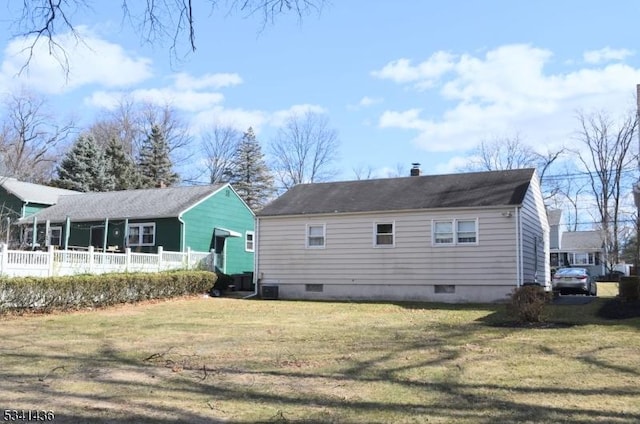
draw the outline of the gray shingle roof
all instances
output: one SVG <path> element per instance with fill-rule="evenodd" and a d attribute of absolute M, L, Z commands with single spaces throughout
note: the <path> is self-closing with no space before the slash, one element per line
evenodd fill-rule
<path fill-rule="evenodd" d="M 522 204 L 531 180 L 535 173 L 534 169 L 513 170 L 436 175 L 324 183 L 302 184 L 295 186 L 261 210 L 257 216 L 269 216 L 332 213 L 448 208 L 459 207 L 507 206 Z"/>
<path fill-rule="evenodd" d="M 24 202 L 52 205 L 56 203 L 59 197 L 65 195 L 77 194 L 80 192 L 31 183 L 19 181 L 14 178 L 4 177 L 0 177 L 0 185 L 8 192 L 12 194 Z"/>
<path fill-rule="evenodd" d="M 38 221 L 64 222 L 68 216 L 73 221 L 95 221 L 108 219 L 145 219 L 177 217 L 187 209 L 222 188 L 225 184 L 217 185 L 159 188 L 95 193 L 84 193 L 71 196 L 62 196 L 57 204 L 41 211 L 36 214 Z M 33 216 L 18 221 L 22 223 L 32 222 Z"/>
<path fill-rule="evenodd" d="M 562 235 L 561 247 L 563 251 L 572 251 L 599 250 L 603 248 L 603 234 L 599 231 L 574 231 L 570 232 L 564 232 Z"/>

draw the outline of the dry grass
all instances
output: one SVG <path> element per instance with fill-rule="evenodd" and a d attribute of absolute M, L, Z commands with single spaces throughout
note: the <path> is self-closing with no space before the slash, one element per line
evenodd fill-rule
<path fill-rule="evenodd" d="M 550 307 L 550 319 L 557 325 L 534 328 L 505 327 L 504 305 L 461 305 L 259 301 L 218 298 L 193 298 L 67 314 L 3 318 L 0 330 L 0 404 L 5 408 L 54 410 L 57 423 L 94 422 L 115 423 L 306 422 L 367 423 L 492 423 L 496 422 L 633 423 L 640 421 L 640 320 L 604 321 L 594 316 L 602 299 L 587 305 Z"/>

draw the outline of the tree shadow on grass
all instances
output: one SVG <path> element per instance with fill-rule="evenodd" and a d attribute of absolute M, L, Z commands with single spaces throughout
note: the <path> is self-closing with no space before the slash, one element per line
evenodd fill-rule
<path fill-rule="evenodd" d="M 8 352 L 9 358 L 32 363 L 60 363 L 66 369 L 44 375 L 15 375 L 0 366 L 0 401 L 4 390 L 19 390 L 21 404 L 43 405 L 43 399 L 91 406 L 69 413 L 56 414 L 56 423 L 109 423 L 116 424 L 132 422 L 154 424 L 183 423 L 314 423 L 335 422 L 348 423 L 371 422 L 388 422 L 389 418 L 371 418 L 379 416 L 407 420 L 461 421 L 485 424 L 497 422 L 561 422 L 571 424 L 598 422 L 634 423 L 640 421 L 640 412 L 602 411 L 588 399 L 605 391 L 611 396 L 640 397 L 640 388 L 605 385 L 595 388 L 566 387 L 552 384 L 531 386 L 524 384 L 476 383 L 463 380 L 458 361 L 469 347 L 470 334 L 480 326 L 471 324 L 455 329 L 445 325 L 436 332 L 443 337 L 424 339 L 401 340 L 372 350 L 364 347 L 331 372 L 301 369 L 290 361 L 275 362 L 256 369 L 240 361 L 222 366 L 192 355 L 170 349 L 153 355 L 132 356 L 106 343 L 98 348 L 96 357 L 70 357 L 61 351 L 38 355 L 22 351 Z M 361 387 L 374 386 L 412 394 L 411 401 L 398 397 L 381 400 L 381 396 L 368 397 L 364 394 L 350 393 L 344 397 L 335 392 L 316 389 Z M 237 418 L 225 405 L 240 399 L 264 412 L 261 419 L 249 421 Z M 585 400 L 577 406 L 546 407 L 535 399 L 566 396 Z M 140 391 L 166 393 L 170 384 L 168 401 L 156 402 L 151 399 L 136 399 L 123 395 Z M 100 390 L 70 391 L 63 385 L 65 377 L 83 380 Z M 499 343 L 504 333 L 472 340 L 481 349 Z M 198 408 L 185 409 L 170 402 L 172 398 L 200 399 Z M 136 370 L 136 379 L 117 377 L 109 370 Z M 427 370 L 443 370 L 444 374 L 436 378 Z M 424 355 L 411 362 L 403 361 L 408 356 Z M 418 401 L 422 393 L 426 401 Z M 634 370 L 616 370 L 628 373 Z M 180 370 L 169 369 L 178 365 Z"/>

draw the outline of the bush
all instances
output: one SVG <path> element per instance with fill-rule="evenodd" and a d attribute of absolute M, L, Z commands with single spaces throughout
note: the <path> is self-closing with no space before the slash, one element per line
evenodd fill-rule
<path fill-rule="evenodd" d="M 167 298 L 192 294 L 205 293 L 216 281 L 216 275 L 210 272 L 200 271 L 173 271 L 160 273 L 134 273 L 91 275 L 80 275 L 64 277 L 36 278 L 37 277 L 11 278 L 4 277 L 0 279 L 0 312 L 34 310 L 40 311 L 61 310 L 71 310 L 81 308 L 107 306 L 121 303 L 136 302 L 145 300 Z"/>
<path fill-rule="evenodd" d="M 637 301 L 640 297 L 640 277 L 636 276 L 627 276 L 625 277 L 621 277 L 619 283 L 619 297 L 624 301 Z"/>
<path fill-rule="evenodd" d="M 222 292 L 226 291 L 234 282 L 233 277 L 227 274 L 217 271 L 215 272 L 216 277 L 215 284 L 211 288 L 209 292 L 210 295 L 216 297 L 220 296 Z"/>
<path fill-rule="evenodd" d="M 515 318 L 518 322 L 525 323 L 537 323 L 544 321 L 544 310 L 546 305 L 551 299 L 551 294 L 544 291 L 542 287 L 535 285 L 526 285 L 515 289 L 507 306 L 507 311 L 509 315 Z"/>

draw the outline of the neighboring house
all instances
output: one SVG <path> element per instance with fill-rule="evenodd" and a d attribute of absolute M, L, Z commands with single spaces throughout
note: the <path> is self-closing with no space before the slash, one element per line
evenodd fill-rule
<path fill-rule="evenodd" d="M 553 272 L 560 267 L 575 266 L 580 266 L 587 267 L 592 275 L 597 276 L 606 274 L 605 265 L 605 252 L 602 232 L 596 230 L 590 231 L 565 231 L 565 226 L 562 218 L 562 214 L 561 210 L 553 209 L 548 211 L 548 218 L 551 230 L 550 237 L 550 264 Z"/>
<path fill-rule="evenodd" d="M 276 286 L 279 298 L 411 300 L 457 302 L 480 302 L 503 301 L 518 286 L 537 282 L 549 288 L 549 229 L 537 172 L 533 169 L 423 176 L 414 168 L 411 177 L 296 185 L 257 214 L 256 275 L 264 293 L 265 287 Z"/>
<path fill-rule="evenodd" d="M 16 232 L 12 235 L 7 232 L 10 227 L 7 223 L 11 224 L 20 219 L 34 214 L 57 203 L 59 197 L 65 195 L 78 194 L 79 192 L 37 184 L 19 181 L 17 179 L 8 177 L 0 177 L 0 215 L 2 231 L 0 239 L 9 244 L 17 246 L 21 243 L 26 245 L 31 243 L 32 232 L 27 231 L 26 233 Z"/>
<path fill-rule="evenodd" d="M 135 252 L 157 252 L 160 246 L 165 251 L 183 251 L 190 250 L 208 252 L 214 248 L 217 268 L 226 273 L 241 273 L 253 270 L 254 230 L 255 215 L 228 183 L 208 186 L 175 187 L 78 194 L 71 196 L 61 196 L 57 204 L 19 221 L 24 229 L 37 228 L 37 245 L 42 246 L 52 245 L 61 249 L 76 249 L 91 246 L 100 249 L 115 251 L 123 251 L 128 248 Z"/>

